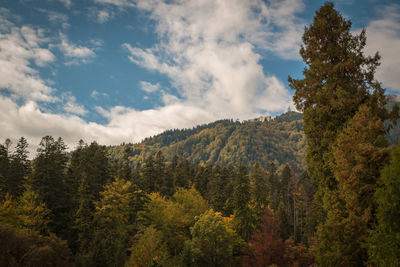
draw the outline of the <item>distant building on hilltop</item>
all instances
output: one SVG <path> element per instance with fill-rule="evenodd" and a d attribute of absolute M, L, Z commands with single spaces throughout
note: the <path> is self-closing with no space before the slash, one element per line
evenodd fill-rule
<path fill-rule="evenodd" d="M 257 120 L 261 122 L 263 122 L 267 121 L 268 122 L 272 120 L 272 117 L 270 116 L 262 116 L 257 119 Z"/>

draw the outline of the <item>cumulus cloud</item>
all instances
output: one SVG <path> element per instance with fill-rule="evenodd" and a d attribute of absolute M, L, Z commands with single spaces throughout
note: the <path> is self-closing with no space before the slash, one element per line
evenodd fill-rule
<path fill-rule="evenodd" d="M 153 84 L 149 82 L 143 81 L 141 81 L 140 84 L 142 90 L 148 93 L 152 93 L 156 92 L 160 90 L 160 85 L 159 83 Z"/>
<path fill-rule="evenodd" d="M 274 76 L 265 74 L 259 61 L 265 56 L 272 53 L 283 58 L 296 59 L 302 30 L 297 30 L 302 24 L 295 18 L 295 13 L 302 10 L 303 6 L 300 0 L 272 1 L 251 0 L 245 1 L 237 0 L 223 1 L 205 0 L 201 1 L 189 0 L 185 1 L 127 0 L 94 0 L 106 7 L 111 6 L 118 8 L 133 7 L 144 11 L 156 22 L 156 29 L 160 42 L 153 47 L 145 48 L 130 44 L 123 44 L 131 61 L 149 70 L 158 72 L 168 77 L 173 90 L 162 89 L 159 83 L 142 81 L 140 85 L 142 90 L 149 92 L 159 92 L 163 105 L 157 108 L 142 110 L 119 106 L 108 108 L 97 107 L 97 111 L 107 119 L 107 123 L 101 124 L 83 121 L 78 115 L 84 115 L 87 111 L 71 96 L 62 98 L 60 102 L 66 114 L 56 114 L 41 109 L 39 104 L 31 99 L 20 105 L 13 99 L 0 95 L 0 126 L 3 130 L 7 125 L 7 131 L 0 132 L 0 138 L 24 135 L 33 144 L 38 144 L 43 135 L 62 136 L 71 149 L 82 138 L 89 142 L 96 139 L 99 143 L 112 145 L 124 142 L 135 142 L 168 129 L 189 127 L 223 118 L 247 119 L 260 114 L 285 110 L 290 103 L 291 96 L 281 81 Z M 65 35 L 60 34 L 60 42 L 58 46 L 70 64 L 87 62 L 95 56 L 94 49 L 71 43 Z M 38 64 L 44 64 L 52 60 L 43 56 L 41 61 L 33 59 Z M 97 98 L 102 94 L 94 89 L 90 97 Z M 49 97 L 52 88 L 42 94 Z M 29 67 L 29 59 L 25 65 Z"/>
<path fill-rule="evenodd" d="M 400 92 L 400 47 L 400 5 L 393 4 L 384 8 L 381 12 L 382 18 L 370 22 L 366 29 L 367 35 L 367 40 L 366 53 L 374 55 L 378 50 L 382 58 L 381 61 L 381 66 L 377 69 L 376 77 L 378 81 L 383 82 L 384 86 Z"/>
<path fill-rule="evenodd" d="M 87 47 L 74 44 L 69 41 L 66 35 L 60 33 L 60 42 L 59 47 L 62 52 L 67 60 L 66 64 L 69 65 L 84 64 L 90 62 L 90 60 L 94 58 L 95 56 L 95 52 L 91 49 Z"/>
<path fill-rule="evenodd" d="M 64 93 L 62 98 L 63 98 L 64 103 L 63 107 L 64 111 L 65 111 L 70 114 L 81 115 L 85 115 L 87 112 L 84 107 L 76 102 L 76 97 L 72 95 L 71 91 L 66 93 Z"/>
<path fill-rule="evenodd" d="M 294 0 L 265 2 L 256 0 L 244 1 L 193 1 L 189 0 L 176 2 L 166 1 L 135 1 L 137 7 L 150 12 L 151 18 L 157 22 L 157 32 L 160 37 L 161 42 L 153 47 L 143 49 L 126 43 L 122 46 L 129 51 L 129 59 L 134 63 L 147 69 L 167 75 L 178 92 L 178 96 L 184 104 L 196 106 L 220 117 L 231 117 L 248 118 L 259 113 L 281 111 L 288 107 L 290 100 L 290 95 L 285 87 L 276 77 L 265 74 L 259 61 L 262 57 L 259 51 L 270 52 L 285 58 L 297 58 L 297 53 L 301 39 L 302 26 L 295 17 L 295 13 L 303 9 L 303 2 Z"/>
<path fill-rule="evenodd" d="M 93 90 L 90 95 L 93 99 L 98 99 L 100 97 L 108 97 L 108 94 L 99 92 L 97 90 Z"/>
<path fill-rule="evenodd" d="M 92 122 L 87 122 L 78 117 L 73 114 L 55 114 L 42 111 L 37 103 L 29 101 L 21 106 L 11 99 L 0 95 L 0 129 L 8 129 L 5 131 L 0 131 L 0 141 L 10 137 L 16 141 L 21 135 L 28 139 L 30 145 L 31 157 L 35 155 L 34 151 L 43 136 L 47 135 L 51 135 L 55 137 L 62 137 L 70 149 L 74 148 L 79 140 L 83 139 L 87 142 L 96 141 L 102 144 L 115 145 L 125 142 L 139 142 L 145 137 L 154 135 L 172 127 L 192 127 L 191 121 L 197 121 L 203 123 L 216 119 L 203 110 L 190 106 L 185 106 L 181 104 L 171 105 L 158 109 L 153 109 L 142 111 L 138 111 L 130 108 L 117 106 L 109 110 L 105 110 L 99 107 L 98 111 L 102 113 L 105 117 L 109 119 L 108 123 L 104 125 Z"/>
<path fill-rule="evenodd" d="M 112 138 L 115 134 L 112 133 L 113 130 L 101 125 L 88 123 L 76 116 L 72 115 L 67 115 L 55 114 L 44 112 L 40 109 L 38 104 L 32 101 L 27 101 L 24 105 L 20 106 L 11 99 L 0 95 L 0 128 L 8 130 L 0 132 L 1 141 L 8 137 L 18 139 L 21 135 L 28 139 L 30 147 L 32 153 L 35 149 L 39 143 L 41 138 L 46 135 L 52 135 L 56 137 L 60 136 L 65 140 L 67 145 L 71 148 L 83 137 L 87 140 L 98 140 L 104 143 L 115 143 L 116 140 Z M 35 156 L 33 153 L 29 156 Z"/>
<path fill-rule="evenodd" d="M 103 23 L 109 20 L 111 16 L 110 17 L 110 13 L 106 10 L 99 10 L 97 14 L 97 20 L 99 23 Z"/>
<path fill-rule="evenodd" d="M 88 17 L 93 21 L 101 24 L 106 22 L 110 20 L 114 15 L 114 11 L 113 8 L 104 8 L 100 9 L 96 7 L 91 7 L 90 9 L 89 7 Z"/>
<path fill-rule="evenodd" d="M 53 53 L 48 48 L 49 39 L 44 34 L 44 30 L 39 28 L 35 28 L 28 26 L 17 27 L 4 16 L 5 12 L 0 15 L 0 21 L 5 23 L 0 28 L 0 89 L 9 91 L 14 97 L 39 101 L 56 101 L 56 97 L 52 96 L 53 89 L 40 77 L 38 72 L 35 68 L 35 65 L 41 67 L 55 60 Z"/>

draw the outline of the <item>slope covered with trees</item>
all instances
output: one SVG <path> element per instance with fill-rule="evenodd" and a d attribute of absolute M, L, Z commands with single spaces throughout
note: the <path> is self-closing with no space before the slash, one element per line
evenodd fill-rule
<path fill-rule="evenodd" d="M 216 163 L 221 165 L 236 164 L 241 164 L 249 167 L 256 163 L 265 168 L 273 161 L 278 167 L 287 163 L 299 169 L 304 170 L 305 139 L 302 129 L 303 125 L 302 114 L 295 112 L 289 112 L 270 120 L 262 118 L 241 122 L 230 120 L 224 120 L 186 130 L 167 131 L 154 137 L 149 138 L 138 144 L 128 144 L 109 148 L 110 157 L 117 161 L 129 161 L 131 167 L 143 162 L 146 157 L 161 151 L 168 161 L 171 161 L 174 155 L 181 155 L 192 163 L 212 164 Z"/>

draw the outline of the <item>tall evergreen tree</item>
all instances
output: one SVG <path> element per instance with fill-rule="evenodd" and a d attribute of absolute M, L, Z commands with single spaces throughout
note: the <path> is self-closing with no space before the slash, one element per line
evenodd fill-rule
<path fill-rule="evenodd" d="M 21 137 L 18 142 L 15 151 L 11 154 L 9 170 L 7 180 L 7 191 L 12 195 L 16 197 L 20 196 L 23 192 L 24 189 L 23 186 L 26 177 L 29 173 L 30 169 L 30 162 L 28 158 L 28 154 L 27 147 L 28 147 L 27 140 L 23 137 Z"/>
<path fill-rule="evenodd" d="M 141 165 L 141 169 L 139 185 L 142 189 L 149 193 L 151 192 L 155 192 L 155 183 L 157 178 L 156 175 L 154 163 L 154 159 L 153 155 L 149 155 L 151 156 L 147 157 L 143 165 Z"/>
<path fill-rule="evenodd" d="M 255 226 L 255 220 L 253 212 L 249 206 L 251 198 L 250 183 L 247 168 L 243 166 L 239 166 L 235 180 L 233 195 L 234 215 L 234 222 L 236 232 L 246 241 L 249 240 Z"/>
<path fill-rule="evenodd" d="M 345 206 L 342 200 L 338 198 L 339 182 L 334 173 L 335 161 L 333 150 L 333 146 L 336 142 L 339 135 L 358 111 L 361 105 L 367 105 L 373 115 L 374 113 L 381 122 L 390 118 L 395 119 L 399 116 L 396 108 L 390 115 L 384 107 L 386 100 L 381 84 L 374 79 L 374 74 L 380 59 L 378 53 L 372 57 L 363 55 L 363 49 L 366 43 L 366 35 L 364 30 L 358 35 L 354 35 L 350 32 L 351 22 L 342 17 L 340 13 L 335 10 L 333 4 L 328 2 L 317 11 L 312 25 L 306 28 L 303 37 L 304 46 L 300 48 L 300 54 L 307 65 L 303 72 L 305 78 L 296 80 L 289 77 L 290 86 L 295 90 L 294 101 L 298 109 L 304 112 L 304 131 L 307 137 L 307 167 L 311 175 L 318 183 L 318 198 L 322 199 L 324 209 L 328 212 L 326 223 L 323 222 L 319 235 L 322 242 L 319 248 L 319 263 L 337 264 L 329 249 L 325 249 L 324 242 L 330 242 L 327 238 L 333 230 L 327 226 L 332 219 L 330 211 L 337 210 L 340 205 Z M 338 241 L 336 250 L 339 251 L 348 244 L 344 241 Z"/>
<path fill-rule="evenodd" d="M 29 181 L 34 191 L 39 195 L 40 201 L 44 201 L 46 205 L 51 211 L 51 222 L 49 225 L 50 230 L 63 238 L 66 238 L 67 233 L 66 225 L 70 225 L 69 220 L 69 211 L 71 207 L 71 203 L 67 193 L 69 190 L 66 183 L 67 155 L 66 150 L 66 146 L 61 138 L 55 140 L 50 136 L 44 136 L 41 141 L 38 150 L 38 156 L 34 159 L 32 171 Z"/>
<path fill-rule="evenodd" d="M 268 202 L 271 208 L 275 211 L 277 211 L 279 204 L 280 198 L 279 187 L 280 189 L 279 181 L 277 173 L 277 169 L 274 163 L 271 163 L 268 170 L 267 175 L 267 184 Z"/>
<path fill-rule="evenodd" d="M 260 214 L 258 215 L 263 215 L 260 213 L 262 213 L 267 205 L 268 199 L 267 200 L 268 194 L 267 189 L 266 173 L 258 163 L 256 163 L 253 168 L 253 172 L 251 177 L 252 183 L 252 194 L 257 210 Z"/>
<path fill-rule="evenodd" d="M 385 138 L 385 127 L 382 121 L 367 106 L 363 105 L 341 134 L 333 147 L 334 160 L 333 167 L 338 189 L 335 195 L 325 195 L 325 197 L 334 198 L 335 204 L 327 212 L 327 221 L 321 230 L 321 245 L 317 257 L 319 262 L 332 265 L 351 266 L 361 266 L 367 261 L 368 257 L 365 244 L 368 233 L 375 221 L 376 202 L 374 195 L 377 188 L 377 181 L 380 175 L 380 171 L 387 159 L 387 142 Z"/>
<path fill-rule="evenodd" d="M 76 244 L 72 244 L 74 249 L 78 249 L 80 253 L 85 253 L 85 252 L 92 237 L 93 225 L 92 223 L 95 210 L 95 206 L 94 202 L 99 200 L 100 196 L 99 194 L 103 189 L 103 188 L 111 179 L 109 172 L 109 164 L 105 148 L 93 142 L 88 146 L 81 140 L 76 150 L 71 153 L 70 170 L 71 184 L 73 184 L 74 189 L 71 193 L 71 198 L 75 198 L 73 211 L 74 213 L 74 226 L 77 242 Z"/>
<path fill-rule="evenodd" d="M 3 199 L 8 191 L 7 192 L 8 185 L 7 187 L 8 176 L 10 165 L 10 159 L 8 153 L 8 151 L 4 145 L 0 144 L 0 195 L 1 199 Z"/>

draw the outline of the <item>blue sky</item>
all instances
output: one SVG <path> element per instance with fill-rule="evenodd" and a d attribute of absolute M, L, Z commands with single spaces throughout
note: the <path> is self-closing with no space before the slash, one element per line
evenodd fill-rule
<path fill-rule="evenodd" d="M 247 119 L 267 114 L 276 115 L 286 111 L 289 106 L 293 106 L 291 99 L 293 93 L 288 87 L 287 76 L 300 77 L 304 66 L 298 54 L 304 26 L 311 23 L 315 12 L 325 1 L 288 0 L 284 1 L 240 0 L 75 0 L 2 0 L 0 6 L 0 139 L 26 137 L 33 149 L 43 135 L 61 136 L 72 149 L 81 137 L 88 142 L 95 140 L 102 144 L 113 145 L 123 142 L 138 142 L 144 138 L 172 128 L 186 128 L 224 118 Z M 392 93 L 400 91 L 400 6 L 398 1 L 343 1 L 334 1 L 336 9 L 353 22 L 353 30 L 356 34 L 362 27 L 367 29 L 367 54 L 374 54 L 378 49 L 382 56 L 382 64 L 375 77 Z"/>

